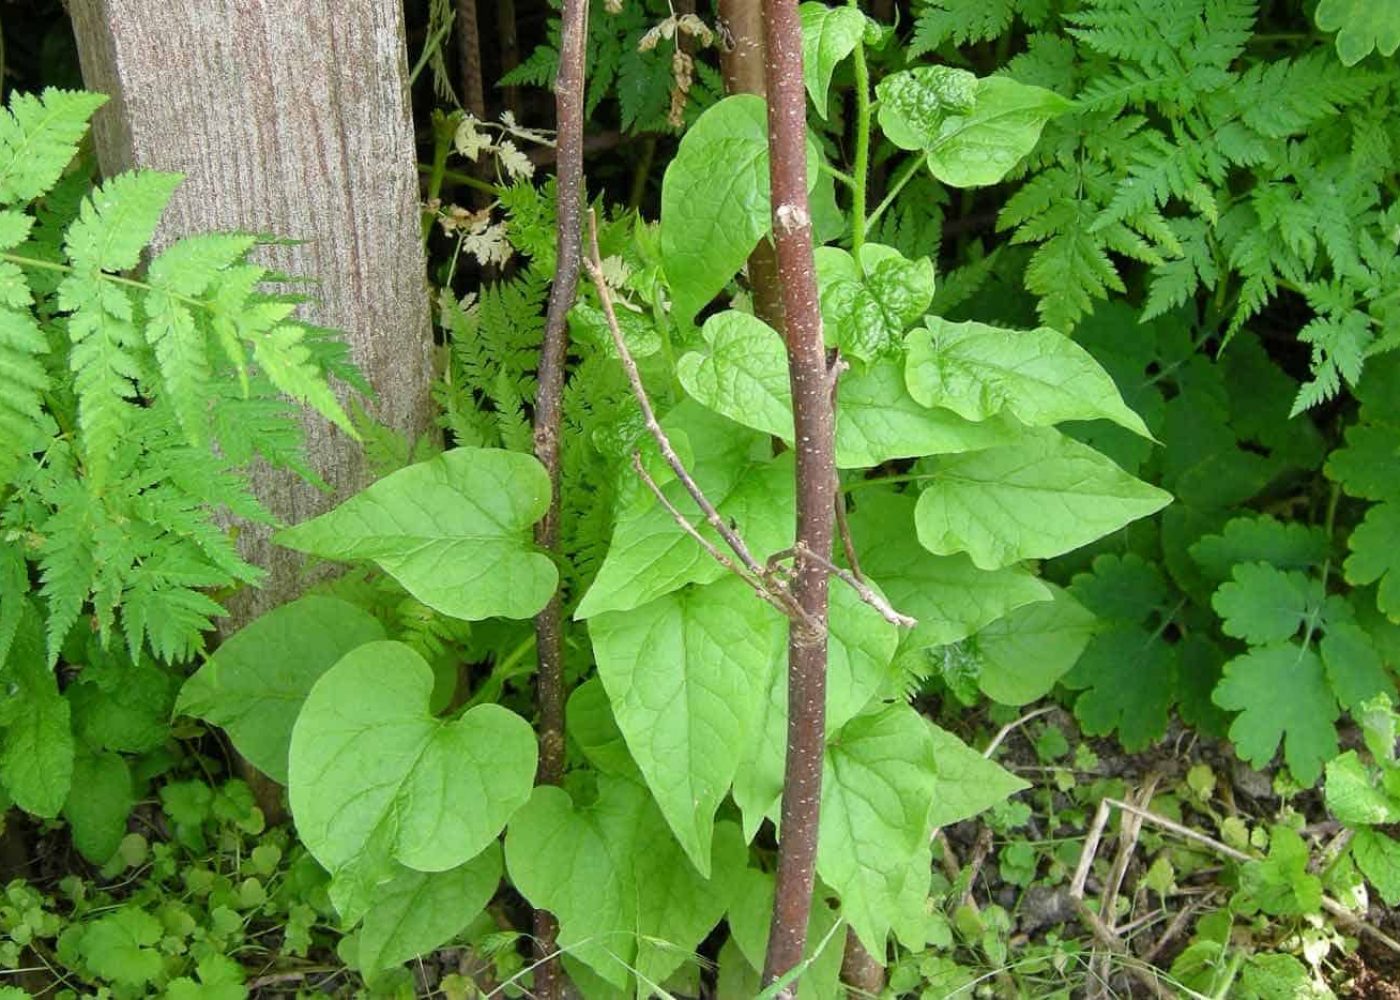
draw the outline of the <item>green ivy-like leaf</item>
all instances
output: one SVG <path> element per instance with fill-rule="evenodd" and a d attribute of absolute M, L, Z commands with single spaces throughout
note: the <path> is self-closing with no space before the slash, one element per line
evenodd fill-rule
<path fill-rule="evenodd" d="M 1318 647 L 1322 658 L 1328 681 L 1342 708 L 1351 711 L 1378 694 L 1394 700 L 1395 686 L 1369 633 L 1352 620 L 1328 624 Z"/>
<path fill-rule="evenodd" d="M 512 820 L 505 844 L 506 865 L 514 885 L 535 906 L 547 909 L 559 918 L 559 946 L 619 989 L 627 988 L 634 970 L 644 986 L 662 982 L 681 965 L 727 910 L 747 855 L 739 829 L 731 823 L 716 824 L 709 864 L 710 879 L 702 879 L 678 843 L 645 788 L 624 778 L 603 775 L 598 778 L 598 798 L 586 808 L 578 808 L 564 789 L 541 786 Z"/>
<path fill-rule="evenodd" d="M 69 703 L 58 691 L 56 678 L 45 657 L 38 614 L 28 602 L 21 605 L 21 617 L 6 660 L 0 664 L 0 681 L 8 695 L 0 701 L 0 725 L 5 726 L 0 751 L 0 782 L 16 804 L 29 813 L 49 819 L 58 815 L 68 797 L 74 767 L 75 749 Z"/>
<path fill-rule="evenodd" d="M 983 186 L 998 183 L 1034 147 L 1046 122 L 1069 109 L 1071 103 L 1054 92 L 999 76 L 979 79 L 964 71 L 941 67 L 924 67 L 887 76 L 877 88 L 879 122 L 888 139 L 902 148 L 923 150 L 930 170 L 940 181 L 954 187 Z"/>
<path fill-rule="evenodd" d="M 935 827 L 945 827 L 976 815 L 1030 787 L 1027 783 L 968 746 L 951 733 L 930 724 L 936 774 L 931 821 Z"/>
<path fill-rule="evenodd" d="M 442 613 L 471 621 L 491 617 L 529 618 L 542 608 L 557 587 L 558 573 L 551 559 L 534 549 L 528 529 L 548 508 L 550 489 L 547 473 L 533 456 L 495 449 L 458 448 L 390 474 L 322 516 L 277 533 L 276 543 L 328 559 L 371 559 L 421 601 Z"/>
<path fill-rule="evenodd" d="M 1228 731 L 1240 757 L 1261 768 L 1272 760 L 1281 740 L 1284 744 L 1284 759 L 1296 780 L 1310 786 L 1319 776 L 1324 762 L 1336 756 L 1338 747 L 1334 722 L 1340 712 L 1325 678 L 1322 661 L 1314 651 L 1289 643 L 1258 647 L 1224 665 L 1224 675 L 1212 698 L 1219 707 L 1240 712 Z"/>
<path fill-rule="evenodd" d="M 741 873 L 727 917 L 732 941 L 757 978 L 764 965 L 772 918 L 775 889 L 773 875 L 753 868 L 747 868 Z M 839 994 L 843 947 L 840 916 L 825 901 L 823 892 L 815 891 L 813 897 L 808 923 L 804 958 L 810 963 L 797 982 L 797 1000 L 826 1000 Z"/>
<path fill-rule="evenodd" d="M 536 739 L 528 722 L 496 704 L 478 705 L 451 722 L 433 718 L 427 710 L 434 683 L 432 669 L 410 648 L 397 642 L 372 642 L 357 647 L 323 675 L 312 688 L 294 728 L 290 750 L 290 800 L 299 835 L 313 855 L 338 878 L 347 876 L 345 898 L 363 904 L 365 890 L 378 882 L 394 860 L 419 871 L 444 871 L 480 854 L 529 796 L 537 761 Z"/>
<path fill-rule="evenodd" d="M 825 724 L 830 734 L 861 712 L 874 698 L 897 690 L 898 671 L 891 665 L 899 643 L 899 631 L 846 585 L 835 585 L 830 592 Z M 733 797 L 742 812 L 745 838 L 751 840 L 764 818 L 775 813 L 783 785 L 787 723 L 787 624 L 779 614 L 765 606 L 769 650 L 759 684 L 760 702 L 734 782 Z"/>
<path fill-rule="evenodd" d="M 919 498 L 916 514 L 919 541 L 930 551 L 943 556 L 965 551 L 981 569 L 998 569 L 1028 558 L 1045 558 L 1068 552 L 1159 510 L 1172 500 L 1170 495 L 1123 472 L 1106 457 L 1050 428 L 1028 431 L 1019 441 L 1007 446 L 937 459 L 935 476 Z"/>
<path fill-rule="evenodd" d="M 339 598 L 311 594 L 260 616 L 224 642 L 181 689 L 175 710 L 225 728 L 238 751 L 262 772 L 285 785 L 287 780 L 287 756 L 293 728 L 305 698 L 317 680 L 346 654 L 362 644 L 386 638 L 383 627 L 370 614 Z"/>
<path fill-rule="evenodd" d="M 1006 412 L 1029 426 L 1048 426 L 1071 420 L 1107 419 L 1150 440 L 1151 434 L 1139 416 L 1124 403 L 1112 378 L 1087 351 L 1059 332 L 1046 327 L 1028 331 L 1007 330 L 975 322 L 953 323 L 934 317 L 910 335 L 906 377 L 911 394 L 920 404 L 947 408 L 970 420 L 981 420 Z"/>
<path fill-rule="evenodd" d="M 939 773 L 930 726 L 909 705 L 897 704 L 850 720 L 829 743 L 825 760 L 817 865 L 818 876 L 840 896 L 844 915 L 869 951 L 882 954 L 905 871 L 910 862 L 927 843 L 932 831 L 932 811 Z"/>
<path fill-rule="evenodd" d="M 72 787 L 63 809 L 75 847 L 91 864 L 102 865 L 111 859 L 127 831 L 127 822 L 136 800 L 132 777 L 124 758 L 115 753 L 105 752 L 97 753 L 85 752 L 77 755 L 74 762 Z"/>
<path fill-rule="evenodd" d="M 845 6 L 832 7 L 820 2 L 804 2 L 798 8 L 802 34 L 802 59 L 804 82 L 817 113 L 823 119 L 827 119 L 827 95 L 832 75 L 837 65 L 849 56 L 861 41 L 866 28 L 866 18 L 857 8 Z"/>
<path fill-rule="evenodd" d="M 905 642 L 911 648 L 946 645 L 961 640 L 1018 607 L 1052 598 L 1047 586 L 1023 568 L 1013 567 L 990 571 L 977 568 L 966 555 L 935 556 L 911 542 L 916 506 L 912 496 L 871 488 L 855 492 L 856 505 L 849 522 L 864 571 L 876 582 L 894 607 L 918 620 L 919 624 Z"/>
<path fill-rule="evenodd" d="M 725 519 L 733 522 L 758 560 L 792 544 L 794 482 L 790 455 L 773 458 L 770 438 L 748 430 L 691 402 L 684 402 L 661 422 L 670 434 L 680 431 L 691 446 L 692 458 L 686 465 L 696 483 Z M 580 620 L 607 611 L 627 611 L 691 583 L 711 583 L 727 573 L 647 490 L 643 496 L 619 515 L 605 561 L 575 613 Z M 673 480 L 662 487 L 669 501 L 716 546 L 724 546 L 682 484 Z"/>
<path fill-rule="evenodd" d="M 928 257 L 909 261 L 895 248 L 867 242 L 859 250 L 859 262 L 847 251 L 834 247 L 819 247 L 814 251 L 825 340 L 849 356 L 867 361 L 886 354 L 897 353 L 903 333 L 928 309 L 934 290 L 934 267 Z"/>
<path fill-rule="evenodd" d="M 1011 442 L 1017 431 L 1012 421 L 995 418 L 974 422 L 945 409 L 922 406 L 907 392 L 900 363 L 892 357 L 853 367 L 840 376 L 836 411 L 836 460 L 839 468 L 867 468 L 891 459 L 964 452 Z M 691 398 L 718 414 L 791 443 L 794 435 L 786 351 L 777 332 L 748 314 L 728 310 L 708 319 L 701 331 L 710 348 L 705 352 L 689 352 L 678 361 L 677 375 Z"/>
<path fill-rule="evenodd" d="M 357 966 L 366 975 L 395 966 L 440 947 L 464 929 L 485 907 L 495 893 L 501 878 L 503 866 L 500 846 L 493 841 L 483 852 L 461 866 L 442 872 L 422 872 L 406 869 L 377 891 L 374 905 L 367 913 L 358 937 Z"/>
<path fill-rule="evenodd" d="M 1056 682 L 1074 666 L 1096 630 L 1098 619 L 1065 591 L 1051 586 L 1053 599 L 1022 606 L 979 631 L 973 640 L 979 664 L 978 686 L 993 701 L 1012 706 L 1025 705 L 1048 694 Z"/>
<path fill-rule="evenodd" d="M 667 822 L 701 875 L 707 877 L 715 809 L 728 792 L 765 692 L 760 686 L 767 673 L 770 625 L 776 618 L 746 584 L 731 576 L 708 585 L 672 592 L 631 611 L 599 614 L 588 625 L 600 676 L 610 698 L 615 719 Z"/>
<path fill-rule="evenodd" d="M 762 97 L 738 93 L 721 100 L 704 111 L 688 129 L 662 179 L 660 241 L 662 262 L 673 293 L 674 314 L 680 321 L 688 321 L 733 278 L 759 240 L 771 227 L 766 107 Z M 809 142 L 807 169 L 809 188 L 818 174 L 816 148 Z"/>
<path fill-rule="evenodd" d="M 95 974 L 121 985 L 139 988 L 155 981 L 160 975 L 163 967 L 161 953 L 155 948 L 164 933 L 159 919 L 129 903 L 83 927 L 77 947 L 87 965 Z"/>

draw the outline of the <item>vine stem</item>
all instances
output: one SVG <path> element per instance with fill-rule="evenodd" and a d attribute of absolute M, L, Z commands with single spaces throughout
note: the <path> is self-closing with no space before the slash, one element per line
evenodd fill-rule
<path fill-rule="evenodd" d="M 867 222 L 867 195 L 870 153 L 871 121 L 870 79 L 864 51 L 864 41 L 857 42 L 853 52 L 853 62 L 856 108 L 855 161 L 852 170 L 852 254 L 860 271 L 859 255 L 866 238 Z M 859 0 L 850 0 L 850 6 L 859 11 Z"/>
<path fill-rule="evenodd" d="M 792 593 L 803 614 L 790 620 L 788 648 L 788 728 L 774 907 L 763 976 L 764 987 L 772 987 L 803 961 L 815 871 L 825 738 L 826 626 L 829 572 L 814 555 L 825 558 L 832 552 L 837 478 L 834 459 L 834 424 L 828 368 L 815 280 L 810 211 L 807 195 L 805 95 L 802 66 L 801 31 L 796 0 L 764 0 L 765 67 L 769 138 L 771 207 L 795 425 L 796 493 L 796 547 Z M 775 991 L 779 999 L 796 996 L 797 984 L 789 981 Z"/>
<path fill-rule="evenodd" d="M 582 233 L 584 93 L 588 0 L 564 0 L 558 75 L 555 84 L 557 135 L 557 264 L 549 299 L 539 363 L 534 428 L 534 453 L 547 472 L 551 487 L 549 505 L 535 532 L 536 543 L 546 552 L 558 553 L 560 539 L 561 429 L 567 346 L 567 315 L 575 301 L 581 265 Z M 557 590 L 534 620 L 538 661 L 537 686 L 540 722 L 538 784 L 558 785 L 562 780 L 565 762 L 564 720 L 565 695 L 562 594 Z M 560 1000 L 564 993 L 563 969 L 557 955 L 558 924 L 554 915 L 543 909 L 533 911 L 534 950 L 538 961 L 533 992 L 543 1000 Z"/>

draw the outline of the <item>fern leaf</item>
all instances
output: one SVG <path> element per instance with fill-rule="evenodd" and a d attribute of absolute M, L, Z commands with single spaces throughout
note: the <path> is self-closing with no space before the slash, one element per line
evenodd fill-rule
<path fill-rule="evenodd" d="M 70 629 L 77 621 L 90 591 L 96 570 L 92 545 L 96 507 L 88 491 L 79 480 L 65 480 L 53 500 L 55 512 L 43 525 L 43 541 L 39 557 L 41 592 L 47 606 L 46 641 L 50 663 L 56 662 L 62 645 Z"/>
<path fill-rule="evenodd" d="M 41 95 L 13 94 L 6 112 L 0 113 L 0 205 L 27 202 L 50 190 L 72 159 L 86 131 L 90 117 L 108 100 L 104 95 L 47 88 Z"/>
<path fill-rule="evenodd" d="M 68 359 L 78 400 L 78 421 L 82 436 L 84 460 L 99 489 L 130 420 L 131 402 L 143 372 L 135 353 L 140 341 L 133 322 L 133 307 L 124 289 L 74 273 L 59 288 L 59 305 L 72 313 L 67 324 L 72 346 Z"/>
<path fill-rule="evenodd" d="M 915 59 L 926 53 L 935 51 L 948 40 L 959 46 L 998 38 L 1009 29 L 1019 6 L 1018 0 L 934 0 L 919 6 L 916 11 L 914 32 L 910 42 L 909 59 Z"/>
<path fill-rule="evenodd" d="M 277 389 L 297 401 L 305 403 L 338 426 L 353 438 L 358 439 L 358 435 L 344 410 L 326 382 L 320 368 L 314 364 L 311 352 L 303 341 L 305 331 L 297 325 L 284 323 L 252 339 L 254 361 Z"/>
<path fill-rule="evenodd" d="M 65 243 L 66 251 L 76 270 L 123 271 L 136 266 L 143 251 L 149 244 L 170 197 L 181 180 L 181 175 L 154 171 L 141 171 L 116 175 L 99 188 L 82 204 L 78 220 L 70 226 Z"/>
<path fill-rule="evenodd" d="M 23 457 L 33 450 L 41 436 L 42 398 L 48 387 L 48 376 L 42 360 L 48 351 L 48 343 L 30 312 L 30 295 L 22 273 L 12 263 L 0 262 L 0 483 L 7 482 Z"/>

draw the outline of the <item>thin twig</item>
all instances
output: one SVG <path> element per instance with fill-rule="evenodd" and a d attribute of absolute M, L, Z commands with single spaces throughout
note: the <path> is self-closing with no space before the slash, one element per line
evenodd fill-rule
<path fill-rule="evenodd" d="M 1082 897 L 1075 897 L 1074 902 L 1078 914 L 1082 921 L 1101 945 L 1121 957 L 1130 960 L 1124 962 L 1124 967 L 1148 989 L 1154 997 L 1169 998 L 1173 995 L 1162 985 L 1154 971 L 1143 966 L 1117 934 L 1087 904 Z"/>
<path fill-rule="evenodd" d="M 797 558 L 810 560 L 822 567 L 853 589 L 862 600 L 880 613 L 885 620 L 897 626 L 911 629 L 919 625 L 917 620 L 894 609 L 884 598 L 851 572 L 833 563 L 825 557 L 811 550 L 800 540 L 793 546 L 792 551 Z"/>
<path fill-rule="evenodd" d="M 692 477 L 675 451 L 665 431 L 657 418 L 634 358 L 626 344 L 617 320 L 611 294 L 604 277 L 597 237 L 595 213 L 589 211 L 589 253 L 583 264 L 597 290 L 608 328 L 633 394 L 641 409 L 646 427 L 668 465 L 704 515 L 706 521 L 725 542 L 746 570 L 755 578 L 763 578 L 763 570 L 741 537 L 729 526 Z"/>
<path fill-rule="evenodd" d="M 995 735 L 983 752 L 983 757 L 989 759 L 1010 734 L 1019 727 L 1026 724 L 1036 718 L 1054 711 L 1057 706 L 1046 706 L 1028 713 L 1002 726 Z"/>

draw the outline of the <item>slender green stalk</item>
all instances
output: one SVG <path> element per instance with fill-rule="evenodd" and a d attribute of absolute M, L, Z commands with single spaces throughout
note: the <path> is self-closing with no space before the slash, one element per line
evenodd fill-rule
<path fill-rule="evenodd" d="M 855 81 L 856 113 L 855 157 L 852 173 L 852 253 L 859 269 L 859 252 L 865 241 L 867 226 L 867 196 L 870 154 L 871 120 L 870 79 L 865 57 L 863 42 L 858 42 L 853 53 L 853 65 Z M 858 0 L 850 0 L 850 5 L 859 10 Z"/>
<path fill-rule="evenodd" d="M 419 172 L 429 176 L 431 184 L 433 178 L 437 179 L 439 190 L 443 181 L 447 181 L 476 189 L 495 197 L 499 197 L 503 189 L 482 179 L 466 173 L 431 164 L 418 164 Z"/>
<path fill-rule="evenodd" d="M 876 208 L 868 217 L 866 225 L 871 225 L 887 210 L 904 187 L 917 173 L 924 161 L 923 154 L 919 153 L 914 155 L 905 163 L 886 196 Z"/>

